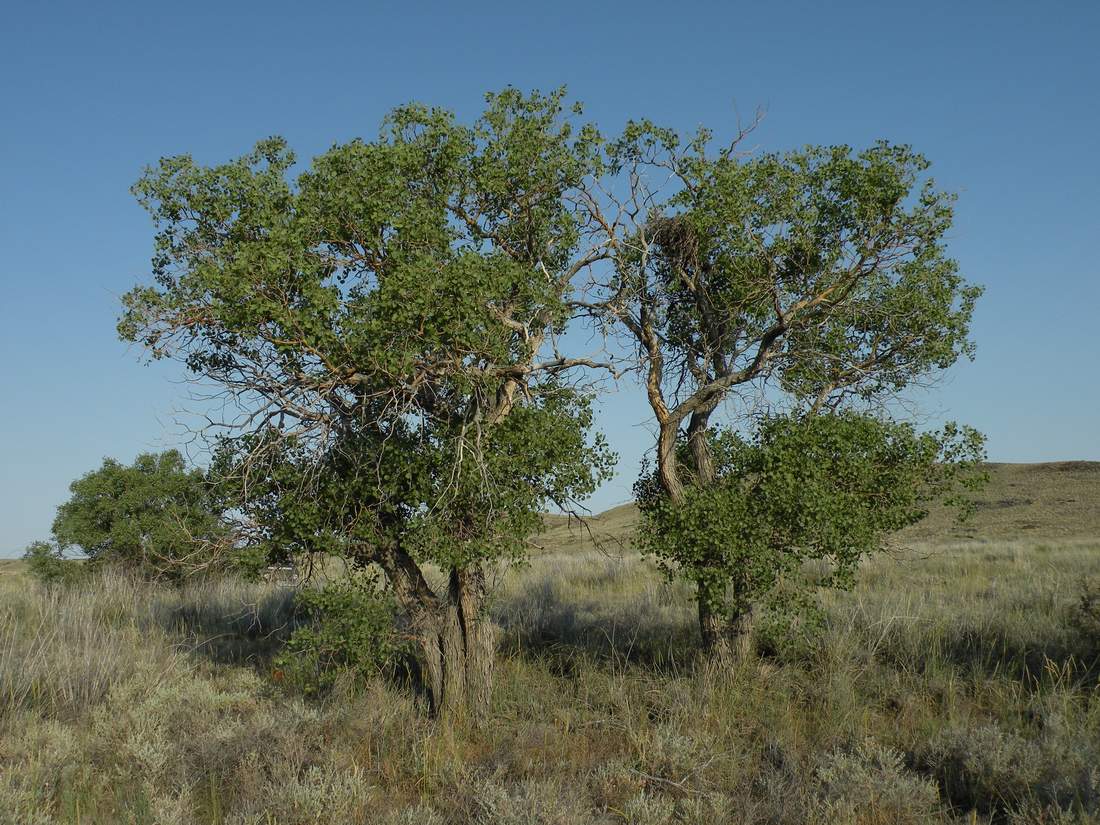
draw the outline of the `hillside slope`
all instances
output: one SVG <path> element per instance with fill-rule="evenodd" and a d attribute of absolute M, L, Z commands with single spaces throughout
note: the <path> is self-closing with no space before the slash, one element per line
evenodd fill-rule
<path fill-rule="evenodd" d="M 987 466 L 991 482 L 977 495 L 977 512 L 963 525 L 955 524 L 953 512 L 941 507 L 933 508 L 926 520 L 902 533 L 903 540 L 937 542 L 969 540 L 1100 538 L 1100 462 L 1071 461 L 1048 463 L 992 463 Z M 633 504 L 624 504 L 581 522 L 560 516 L 547 516 L 547 531 L 537 538 L 537 544 L 548 551 L 568 551 L 591 547 L 594 542 L 610 550 L 629 547 L 630 535 L 637 518 L 637 511 Z"/>

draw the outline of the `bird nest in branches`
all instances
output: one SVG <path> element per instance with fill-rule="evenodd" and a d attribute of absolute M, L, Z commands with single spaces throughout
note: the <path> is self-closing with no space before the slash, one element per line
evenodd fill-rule
<path fill-rule="evenodd" d="M 660 217 L 651 221 L 649 227 L 650 236 L 664 257 L 675 266 L 684 270 L 694 270 L 699 265 L 701 244 L 699 234 L 695 227 L 682 215 L 672 217 Z"/>

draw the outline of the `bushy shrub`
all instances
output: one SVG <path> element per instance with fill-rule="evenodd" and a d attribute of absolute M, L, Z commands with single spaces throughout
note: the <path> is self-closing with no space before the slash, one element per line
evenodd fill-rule
<path fill-rule="evenodd" d="M 935 820 L 941 808 L 936 782 L 906 770 L 900 753 L 869 740 L 851 750 L 837 750 L 822 758 L 815 772 L 814 792 L 830 822 L 875 822 L 917 825 Z"/>
<path fill-rule="evenodd" d="M 919 766 L 928 770 L 938 779 L 946 797 L 958 807 L 995 815 L 1028 810 L 1033 807 L 1082 810 L 1091 814 L 1100 811 L 1100 775 L 1095 768 L 1097 755 L 1086 731 L 1077 736 L 1054 732 L 1058 726 L 1052 726 L 1051 735 L 1025 736 L 993 724 L 977 727 L 952 727 L 935 736 L 918 757 Z"/>
<path fill-rule="evenodd" d="M 1007 825 L 1095 825 L 1099 820 L 1094 816 L 1079 810 L 1065 809 L 1058 806 L 1029 805 L 1019 811 L 1013 813 L 1008 817 Z"/>
<path fill-rule="evenodd" d="M 276 677 L 310 695 L 324 693 L 332 688 L 342 673 L 361 678 L 377 673 L 393 662 L 401 648 L 394 626 L 395 606 L 382 592 L 373 577 L 360 574 L 318 588 L 306 587 L 296 596 L 296 607 L 303 622 L 290 636 L 282 654 L 275 659 Z"/>
<path fill-rule="evenodd" d="M 1095 655 L 1100 654 L 1100 579 L 1091 579 L 1083 581 L 1080 595 L 1070 614 L 1070 623 L 1078 633 L 1085 644 L 1088 654 Z"/>
<path fill-rule="evenodd" d="M 581 796 L 572 793 L 556 779 L 543 780 L 529 779 L 504 783 L 500 781 L 500 777 L 492 776 L 481 781 L 475 791 L 473 821 L 480 825 L 574 825 L 578 823 L 594 821 Z"/>
<path fill-rule="evenodd" d="M 73 559 L 66 559 L 61 548 L 54 544 L 42 541 L 32 543 L 26 548 L 23 558 L 27 564 L 28 569 L 33 578 L 46 585 L 70 585 L 84 578 L 88 571 L 80 561 Z"/>
<path fill-rule="evenodd" d="M 249 582 L 257 582 L 263 580 L 265 571 L 271 563 L 267 548 L 257 544 L 253 544 L 238 549 L 231 554 L 228 565 L 231 572 L 239 578 Z"/>
<path fill-rule="evenodd" d="M 761 655 L 773 658 L 784 664 L 807 662 L 821 649 L 825 623 L 825 613 L 814 603 L 799 604 L 793 598 L 786 609 L 766 609 L 761 611 L 752 628 L 753 637 L 756 649 Z"/>

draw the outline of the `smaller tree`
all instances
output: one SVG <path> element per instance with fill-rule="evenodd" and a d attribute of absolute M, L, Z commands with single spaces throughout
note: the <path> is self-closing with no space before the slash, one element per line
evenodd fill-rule
<path fill-rule="evenodd" d="M 35 541 L 25 549 L 23 558 L 32 577 L 47 586 L 64 585 L 72 585 L 81 579 L 86 570 L 79 560 L 66 558 L 63 550 L 54 542 Z"/>
<path fill-rule="evenodd" d="M 52 530 L 59 551 L 78 546 L 87 556 L 90 564 L 113 564 L 151 577 L 179 580 L 190 574 L 212 570 L 224 561 L 212 548 L 224 545 L 228 530 L 222 517 L 224 507 L 214 486 L 200 469 L 188 468 L 182 455 L 176 449 L 157 454 L 143 453 L 129 466 L 107 457 L 101 467 L 70 484 L 71 498 L 59 507 Z"/>
<path fill-rule="evenodd" d="M 965 491 L 981 481 L 982 436 L 974 430 L 949 424 L 939 433 L 918 433 L 911 425 L 850 411 L 812 416 L 779 416 L 763 419 L 750 440 L 733 431 L 712 429 L 707 434 L 715 474 L 708 484 L 688 476 L 680 501 L 667 496 L 656 471 L 643 474 L 635 489 L 642 516 L 639 534 L 642 547 L 654 555 L 668 576 L 696 582 L 703 647 L 718 660 L 745 653 L 755 608 L 762 603 L 784 610 L 797 605 L 816 587 L 850 587 L 860 560 L 887 547 L 892 534 L 928 515 L 927 504 L 938 499 L 967 511 Z M 678 449 L 686 455 L 692 448 L 685 434 Z M 806 562 L 820 563 L 811 571 Z"/>

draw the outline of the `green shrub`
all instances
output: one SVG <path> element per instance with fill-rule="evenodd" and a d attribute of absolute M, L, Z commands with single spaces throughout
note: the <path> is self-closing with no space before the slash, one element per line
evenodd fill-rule
<path fill-rule="evenodd" d="M 1100 578 L 1095 579 L 1086 579 L 1082 584 L 1081 592 L 1077 602 L 1072 611 L 1070 618 L 1071 624 L 1083 638 L 1092 642 L 1100 649 Z"/>
<path fill-rule="evenodd" d="M 761 655 L 775 659 L 784 664 L 804 663 L 812 661 L 814 656 L 822 648 L 825 625 L 825 614 L 817 605 L 810 602 L 800 605 L 792 600 L 790 609 L 762 610 L 752 628 L 755 648 Z"/>
<path fill-rule="evenodd" d="M 268 555 L 267 549 L 260 545 L 254 544 L 239 549 L 231 555 L 229 564 L 230 570 L 239 578 L 249 582 L 260 582 L 264 577 L 264 573 L 271 562 Z"/>
<path fill-rule="evenodd" d="M 1100 813 L 1100 773 L 1096 771 L 1097 753 L 1088 730 L 1071 731 L 1051 718 L 1040 733 L 1026 736 L 993 724 L 976 727 L 953 726 L 936 735 L 917 757 L 918 766 L 932 773 L 938 780 L 945 796 L 963 810 L 975 809 L 983 814 L 1002 815 L 1036 806 Z"/>
<path fill-rule="evenodd" d="M 1008 825 L 1096 825 L 1100 820 L 1094 816 L 1079 810 L 1069 810 L 1056 806 L 1041 806 L 1033 804 L 1011 814 L 1007 821 Z"/>
<path fill-rule="evenodd" d="M 62 549 L 57 545 L 42 541 L 37 541 L 28 546 L 23 557 L 32 576 L 44 585 L 70 585 L 86 577 L 88 570 L 80 560 L 64 558 Z"/>
<path fill-rule="evenodd" d="M 400 646 L 394 626 L 395 605 L 381 592 L 374 577 L 358 575 L 317 588 L 304 588 L 296 597 L 296 609 L 304 623 L 292 633 L 282 653 L 275 661 L 277 677 L 311 695 L 323 693 L 332 688 L 342 673 L 358 679 L 378 673 L 394 660 Z"/>

